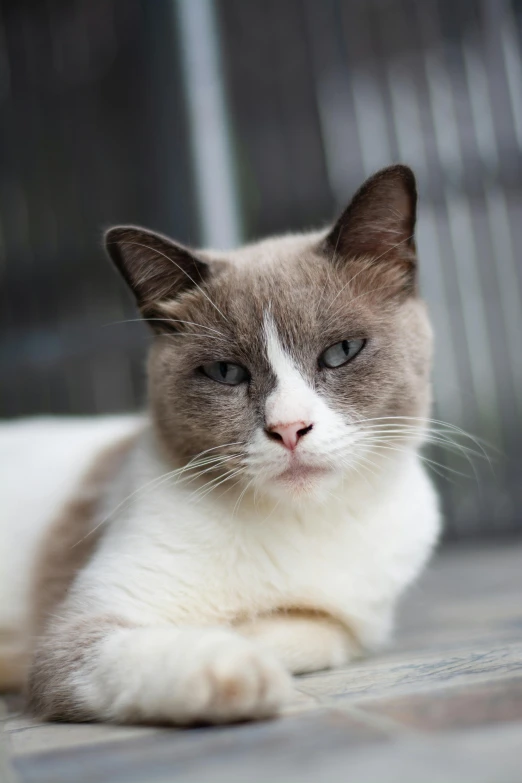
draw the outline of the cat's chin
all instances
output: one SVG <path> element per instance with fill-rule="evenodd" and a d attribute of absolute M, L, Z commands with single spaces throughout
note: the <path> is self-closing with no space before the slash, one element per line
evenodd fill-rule
<path fill-rule="evenodd" d="M 319 466 L 301 465 L 292 465 L 266 483 L 265 488 L 269 494 L 278 499 L 293 502 L 314 501 L 321 502 L 330 489 L 338 483 L 338 477 L 331 468 Z"/>
<path fill-rule="evenodd" d="M 291 466 L 277 476 L 276 481 L 290 487 L 302 488 L 312 487 L 317 485 L 317 480 L 325 477 L 331 474 L 331 470 L 327 468 L 317 466 L 299 465 L 300 464 Z"/>

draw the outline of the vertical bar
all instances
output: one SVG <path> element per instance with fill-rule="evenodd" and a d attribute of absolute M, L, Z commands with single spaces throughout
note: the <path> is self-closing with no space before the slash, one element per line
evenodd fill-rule
<path fill-rule="evenodd" d="M 494 258 L 500 298 L 499 306 L 502 312 L 506 341 L 506 347 L 510 356 L 518 414 L 522 420 L 522 353 L 521 349 L 522 323 L 522 300 L 516 274 L 517 257 L 513 242 L 511 229 L 505 194 L 501 188 L 489 186 L 486 190 L 486 201 L 490 226 L 490 233 L 494 251 Z"/>
<path fill-rule="evenodd" d="M 507 84 L 513 116 L 514 129 L 518 145 L 522 151 L 522 58 L 515 31 L 515 21 L 507 3 L 500 24 L 500 40 L 504 62 Z"/>
<path fill-rule="evenodd" d="M 338 32 L 338 21 L 334 2 L 317 3 L 316 0 L 306 0 L 305 8 L 307 31 L 312 57 L 312 70 L 319 123 L 321 132 L 328 183 L 338 207 L 344 206 L 351 191 L 355 189 L 363 177 L 362 162 L 359 157 L 359 134 L 357 129 L 350 85 L 350 72 L 347 67 L 342 39 Z"/>
<path fill-rule="evenodd" d="M 192 156 L 203 243 L 217 249 L 228 249 L 240 243 L 242 234 L 234 169 L 234 161 L 224 85 L 222 61 L 215 4 L 213 0 L 172 0 L 178 30 L 184 86 L 192 145 Z"/>
<path fill-rule="evenodd" d="M 369 176 L 380 168 L 390 164 L 392 157 L 390 142 L 388 133 L 382 96 L 376 79 L 364 69 L 361 68 L 352 72 L 351 81 L 353 98 L 355 106 L 355 117 L 358 130 L 365 176 Z"/>
<path fill-rule="evenodd" d="M 479 154 L 484 166 L 488 171 L 497 173 L 499 162 L 498 148 L 493 119 L 493 108 L 490 100 L 488 80 L 484 63 L 484 58 L 475 51 L 478 47 L 478 42 L 467 39 L 463 44 L 463 56 L 472 118 Z"/>

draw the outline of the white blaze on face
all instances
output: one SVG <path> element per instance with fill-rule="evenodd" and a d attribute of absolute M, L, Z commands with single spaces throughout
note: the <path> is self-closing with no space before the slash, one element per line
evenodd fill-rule
<path fill-rule="evenodd" d="M 294 363 L 291 356 L 284 350 L 279 337 L 276 326 L 271 316 L 265 314 L 264 323 L 264 333 L 267 358 L 276 377 L 276 387 L 266 400 L 266 424 L 268 428 L 302 421 L 306 426 L 314 423 L 314 416 L 316 412 L 317 404 L 320 400 Z"/>
<path fill-rule="evenodd" d="M 269 429 L 302 422 L 304 426 L 314 425 L 312 429 L 299 441 L 295 450 L 284 449 L 267 437 L 263 425 L 257 430 L 250 452 L 258 458 L 255 480 L 263 484 L 266 479 L 268 490 L 278 496 L 279 488 L 271 479 L 288 469 L 290 463 L 296 462 L 309 467 L 327 469 L 328 473 L 316 479 L 296 477 L 295 482 L 299 489 L 317 492 L 338 481 L 342 468 L 341 452 L 348 444 L 350 425 L 330 404 L 326 396 L 318 393 L 311 385 L 282 343 L 275 323 L 270 315 L 266 313 L 263 326 L 266 355 L 276 379 L 275 387 L 267 398 L 265 405 L 265 426 Z M 259 469 L 261 455 L 265 461 L 266 472 Z M 310 368 L 313 373 L 316 368 Z"/>
<path fill-rule="evenodd" d="M 267 397 L 265 405 L 265 422 L 257 429 L 249 450 L 252 456 L 256 458 L 254 480 L 278 498 L 285 497 L 288 490 L 288 483 L 282 488 L 273 479 L 288 470 L 290 466 L 300 465 L 326 472 L 314 477 L 296 474 L 292 479 L 287 477 L 296 491 L 318 493 L 316 497 L 322 497 L 321 491 L 337 484 L 343 472 L 343 451 L 349 449 L 351 424 L 330 404 L 325 394 L 317 393 L 282 343 L 275 322 L 267 312 L 264 319 L 263 330 L 266 355 L 276 380 L 274 389 Z M 293 449 L 284 448 L 266 435 L 265 428 L 273 430 L 302 422 L 303 427 L 313 426 Z M 310 372 L 321 372 L 315 367 L 311 367 Z"/>

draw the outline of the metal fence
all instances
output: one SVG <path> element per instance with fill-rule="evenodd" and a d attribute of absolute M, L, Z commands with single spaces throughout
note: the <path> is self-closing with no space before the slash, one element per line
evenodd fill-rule
<path fill-rule="evenodd" d="M 522 261 L 522 68 L 521 45 L 522 4 L 521 0 L 188 0 L 84 0 L 43 4 L 3 1 L 0 7 L 0 104 L 2 130 L 0 184 L 0 330 L 1 414 L 11 416 L 38 412 L 77 413 L 126 410 L 142 403 L 145 332 L 139 324 L 114 324 L 133 315 L 131 302 L 100 251 L 100 229 L 113 222 L 139 222 L 192 243 L 232 244 L 245 238 L 321 224 L 342 207 L 362 180 L 379 167 L 401 159 L 416 169 L 421 197 L 418 234 L 423 288 L 430 305 L 436 333 L 435 416 L 489 441 L 493 466 L 477 457 L 471 466 L 446 451 L 430 455 L 446 478 L 441 479 L 451 534 L 522 531 Z"/>

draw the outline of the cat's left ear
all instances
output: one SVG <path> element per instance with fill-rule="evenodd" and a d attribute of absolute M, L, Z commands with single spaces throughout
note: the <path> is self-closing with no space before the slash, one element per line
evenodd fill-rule
<path fill-rule="evenodd" d="M 162 305 L 179 297 L 181 293 L 201 285 L 209 275 L 209 265 L 190 250 L 155 232 L 132 226 L 111 228 L 105 235 L 105 247 L 110 257 L 133 292 L 140 310 L 145 319 L 149 319 L 151 327 L 157 330 L 162 326 L 158 319 L 165 315 Z"/>
<path fill-rule="evenodd" d="M 417 192 L 414 174 L 409 167 L 402 165 L 394 165 L 380 171 L 367 180 L 357 192 L 326 238 L 327 251 L 333 260 L 338 263 L 358 258 L 364 258 L 386 266 L 401 265 L 405 284 L 414 285 L 416 273 L 416 252 L 414 236 L 416 217 Z"/>

